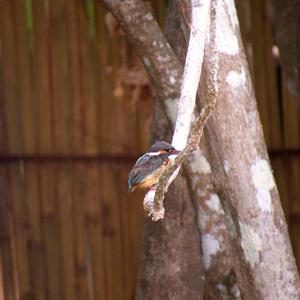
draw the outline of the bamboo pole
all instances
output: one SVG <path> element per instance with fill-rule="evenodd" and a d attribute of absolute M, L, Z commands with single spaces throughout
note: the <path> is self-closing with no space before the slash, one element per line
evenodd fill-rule
<path fill-rule="evenodd" d="M 36 101 L 38 136 L 38 149 L 40 155 L 53 153 L 54 147 L 54 130 L 52 125 L 53 119 L 53 106 L 50 81 L 51 76 L 50 55 L 50 19 L 48 5 L 48 0 L 32 0 L 32 7 L 34 43 L 34 60 L 33 58 L 34 79 L 36 83 L 35 89 Z"/>
<path fill-rule="evenodd" d="M 83 152 L 82 146 L 83 144 L 83 137 L 85 133 L 83 126 L 83 111 L 85 103 L 85 99 L 81 97 L 80 87 L 81 83 L 80 64 L 80 44 L 79 33 L 80 27 L 79 20 L 79 10 L 83 7 L 78 1 L 74 0 L 68 0 L 66 3 L 66 28 L 67 32 L 66 36 L 67 40 L 68 62 L 69 86 L 70 104 L 70 125 L 72 129 L 70 132 L 70 148 L 70 152 L 74 154 L 81 155 Z"/>
<path fill-rule="evenodd" d="M 283 100 L 284 128 L 284 147 L 288 149 L 300 149 L 300 117 L 299 108 L 298 104 L 287 88 L 287 82 L 285 77 L 283 75 L 283 81 L 282 85 L 283 91 Z"/>
<path fill-rule="evenodd" d="M 120 208 L 117 201 L 119 195 L 116 192 L 115 184 L 113 175 L 114 165 L 107 163 L 103 163 L 100 167 L 99 180 L 103 185 L 101 192 L 101 228 L 103 237 L 106 266 L 106 279 L 108 295 L 107 293 L 107 299 L 113 300 L 122 298 L 124 292 L 123 269 L 124 271 L 123 262 L 123 257 L 121 249 L 120 228 Z"/>
<path fill-rule="evenodd" d="M 17 117 L 20 121 L 23 132 L 23 152 L 29 154 L 33 154 L 37 153 L 37 149 L 36 145 L 37 139 L 37 135 L 35 100 L 33 89 L 34 82 L 33 77 L 30 53 L 33 46 L 32 36 L 30 19 L 30 15 L 31 10 L 25 8 L 25 2 L 21 0 L 13 0 L 14 22 L 14 27 L 16 43 L 16 65 L 17 63 L 15 83 L 17 81 L 18 90 L 19 92 L 17 102 L 20 107 Z M 28 11 L 26 16 L 25 11 Z"/>
<path fill-rule="evenodd" d="M 92 1 L 90 0 L 80 5 L 78 20 L 79 28 L 79 46 L 80 68 L 80 87 L 81 97 L 84 102 L 82 106 L 83 112 L 83 148 L 85 154 L 94 154 L 98 151 L 97 126 L 96 114 L 97 110 L 95 106 L 96 88 L 94 82 L 94 65 L 97 65 L 97 61 L 93 59 L 94 43 L 95 35 L 94 37 L 93 18 L 93 8 Z"/>
<path fill-rule="evenodd" d="M 41 211 L 40 197 L 39 166 L 36 162 L 29 162 L 24 165 L 25 177 L 25 197 L 27 205 L 28 214 L 29 236 L 29 242 L 28 246 L 29 256 L 28 258 L 30 266 L 30 274 L 28 274 L 32 281 L 32 293 L 35 299 L 40 299 L 42 300 L 47 299 L 46 280 L 46 275 L 45 254 L 44 243 L 42 234 Z"/>
<path fill-rule="evenodd" d="M 75 274 L 74 251 L 74 234 L 72 220 L 73 202 L 71 189 L 70 182 L 70 166 L 68 162 L 63 162 L 58 165 L 56 169 L 56 182 L 55 182 L 57 191 L 56 198 L 57 211 L 59 220 L 59 245 L 60 243 L 59 251 L 60 253 L 59 260 L 62 276 L 62 298 L 66 300 L 72 300 L 76 298 L 75 283 Z"/>
<path fill-rule="evenodd" d="M 41 212 L 43 236 L 45 245 L 45 256 L 47 274 L 46 272 L 47 284 L 47 295 L 49 299 L 62 299 L 62 272 L 60 258 L 59 229 L 59 217 L 57 212 L 56 195 L 56 185 L 55 180 L 58 166 L 57 163 L 50 162 L 40 163 L 40 177 L 41 199 Z"/>
<path fill-rule="evenodd" d="M 91 283 L 93 296 L 95 300 L 108 299 L 107 273 L 107 263 L 105 258 L 104 241 L 102 230 L 102 215 L 101 200 L 103 196 L 100 189 L 99 182 L 99 166 L 93 163 L 85 165 L 85 174 L 83 184 L 84 197 L 86 200 L 87 235 L 88 249 L 88 261 L 91 268 Z"/>
<path fill-rule="evenodd" d="M 8 185 L 8 170 L 6 166 L 2 165 L 0 167 L 0 191 L 2 196 L 2 200 L 0 202 L 0 230 L 1 234 L 0 245 L 1 250 L 0 254 L 1 260 L 2 282 L 3 282 L 2 291 L 5 300 L 13 300 L 17 299 L 17 286 L 16 277 L 17 271 L 16 267 L 16 262 L 13 256 L 13 242 L 14 236 L 13 232 L 12 215 L 9 209 L 9 205 L 10 193 L 7 189 Z"/>
<path fill-rule="evenodd" d="M 96 41 L 97 57 L 99 69 L 98 70 L 98 76 L 97 80 L 98 90 L 98 117 L 101 122 L 98 126 L 99 126 L 99 139 L 100 153 L 109 153 L 115 137 L 115 132 L 110 131 L 112 122 L 110 117 L 112 114 L 112 110 L 110 106 L 111 95 L 111 91 L 109 91 L 109 86 L 108 82 L 112 79 L 110 79 L 112 70 L 109 59 L 109 55 L 110 47 L 109 49 L 108 31 L 104 21 L 105 21 L 106 11 L 100 1 L 95 1 L 95 32 L 97 37 Z"/>
<path fill-rule="evenodd" d="M 20 93 L 16 78 L 18 78 L 17 72 L 16 55 L 17 51 L 14 21 L 14 13 L 12 1 L 1 1 L 0 6 L 0 33 L 3 46 L 1 51 L 2 61 L 5 62 L 10 62 L 9 68 L 5 67 L 3 70 L 3 91 L 5 102 L 4 106 L 5 126 L 7 133 L 7 152 L 10 153 L 18 154 L 23 151 L 22 142 L 22 131 L 20 119 L 19 105 L 19 93 Z"/>
<path fill-rule="evenodd" d="M 29 235 L 28 212 L 27 204 L 25 200 L 25 182 L 23 164 L 20 162 L 9 165 L 10 194 L 12 203 L 12 207 L 14 227 L 14 236 L 16 259 L 16 264 L 18 287 L 19 297 L 32 297 L 32 284 L 30 276 L 27 276 L 30 274 L 29 255 L 28 249 Z"/>
<path fill-rule="evenodd" d="M 84 163 L 79 162 L 72 165 L 71 174 L 72 172 L 72 180 L 73 218 L 73 228 L 74 236 L 73 245 L 74 249 L 75 271 L 75 279 L 76 295 L 76 299 L 83 300 L 91 298 L 92 290 L 91 292 L 89 281 L 90 280 L 89 275 L 91 271 L 91 266 L 89 262 L 88 252 L 87 224 L 86 220 L 85 203 L 83 184 L 86 173 L 86 169 Z"/>
<path fill-rule="evenodd" d="M 54 152 L 57 154 L 67 154 L 70 150 L 70 134 L 69 117 L 70 109 L 68 89 L 68 80 L 67 76 L 68 68 L 68 60 L 66 48 L 66 39 L 65 4 L 58 0 L 49 1 L 49 22 L 50 26 L 49 30 L 50 66 L 50 91 L 52 106 L 52 116 L 53 120 L 52 123 L 54 138 Z"/>

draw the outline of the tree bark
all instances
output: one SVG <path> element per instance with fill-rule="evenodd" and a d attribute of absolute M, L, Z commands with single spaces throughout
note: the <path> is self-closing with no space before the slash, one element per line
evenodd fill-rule
<path fill-rule="evenodd" d="M 172 145 L 181 152 L 165 170 L 161 175 L 155 189 L 148 192 L 144 199 L 144 208 L 149 212 L 149 216 L 155 221 L 164 217 L 163 198 L 169 187 L 176 177 L 182 164 L 186 158 L 193 150 L 197 149 L 203 132 L 203 129 L 216 103 L 216 76 L 218 65 L 216 57 L 213 67 L 210 71 L 209 82 L 209 95 L 207 95 L 207 102 L 205 106 L 198 115 L 196 121 L 192 121 L 195 117 L 196 98 L 200 79 L 204 55 L 204 51 L 207 37 L 209 32 L 210 14 L 211 0 L 205 0 L 203 1 L 191 0 L 191 27 L 184 69 L 182 77 L 180 96 L 177 105 L 177 113 L 176 122 L 172 139 Z"/>
<path fill-rule="evenodd" d="M 224 205 L 227 214 L 231 216 L 233 223 L 226 222 L 238 262 L 236 270 L 239 285 L 244 299 L 299 299 L 299 279 L 289 239 L 286 225 L 278 193 L 271 169 L 264 141 L 261 125 L 258 114 L 249 72 L 240 37 L 239 27 L 233 0 L 218 1 L 217 8 L 217 46 L 219 54 L 219 62 L 222 67 L 219 71 L 219 92 L 218 105 L 206 128 L 206 134 L 212 168 L 217 171 L 213 173 L 213 184 Z M 210 68 L 208 58 L 204 62 L 205 68 Z M 253 290 L 248 290 L 252 284 Z"/>
<path fill-rule="evenodd" d="M 217 11 L 218 32 L 217 37 L 220 69 L 219 80 L 219 93 L 217 109 L 209 123 L 206 130 L 206 141 L 209 148 L 211 167 L 219 172 L 213 172 L 213 184 L 219 197 L 222 201 L 225 212 L 225 223 L 231 239 L 231 244 L 228 248 L 232 251 L 236 261 L 235 266 L 226 279 L 237 281 L 238 289 L 236 284 L 231 288 L 232 293 L 231 298 L 256 299 L 299 299 L 299 281 L 294 259 L 292 252 L 276 186 L 270 169 L 261 127 L 257 112 L 253 91 L 246 61 L 240 39 L 237 19 L 233 1 L 226 1 L 226 5 L 218 0 Z M 210 69 L 209 50 L 203 63 L 206 69 Z M 188 36 L 188 22 L 183 22 L 184 32 L 183 36 Z M 179 2 L 188 12 L 188 1 Z M 219 283 L 220 288 L 228 291 L 228 286 Z M 205 95 L 205 87 L 202 80 L 202 95 Z M 218 246 L 219 237 L 213 243 Z M 206 223 L 203 218 L 199 223 Z M 215 253 L 219 258 L 221 253 Z M 230 260 L 226 265 L 230 267 Z"/>
<path fill-rule="evenodd" d="M 233 0 L 218 1 L 217 10 L 217 42 L 220 66 L 218 107 L 206 131 L 206 139 L 211 159 L 209 164 L 202 151 L 192 156 L 188 169 L 191 189 L 193 198 L 198 199 L 202 197 L 203 201 L 200 206 L 199 226 L 205 233 L 201 236 L 204 264 L 208 273 L 213 277 L 211 271 L 214 267 L 215 258 L 222 257 L 220 264 L 225 266 L 224 277 L 212 284 L 215 290 L 219 289 L 219 299 L 299 299 L 299 280 L 289 241 L 276 187 L 269 165 L 247 66 L 240 40 L 238 24 Z M 183 179 L 179 177 L 169 192 L 166 199 L 166 218 L 156 224 L 146 220 L 142 259 L 138 279 L 136 299 L 201 299 L 203 282 L 200 255 L 199 239 L 195 220 L 197 215 Z M 141 32 L 135 26 L 136 31 L 126 28 L 144 63 L 161 99 L 167 96 L 157 106 L 154 139 L 161 139 L 166 136 L 168 126 L 163 114 L 163 109 L 167 111 L 168 117 L 174 122 L 173 106 L 172 101 L 178 97 L 178 89 L 169 87 L 174 77 L 177 88 L 179 80 L 177 75 L 182 68 L 179 62 L 174 63 L 169 60 L 158 69 L 156 65 L 164 54 L 173 53 L 169 46 L 163 47 L 165 52 L 157 56 L 152 33 L 149 37 L 146 30 Z M 142 28 L 146 13 L 132 13 L 124 8 L 132 9 L 137 0 L 105 1 L 109 3 L 123 2 L 122 15 L 115 14 L 123 23 L 125 28 L 132 25 L 134 18 L 143 18 L 134 25 Z M 181 15 L 181 19 L 175 26 L 179 31 L 185 26 L 184 37 L 188 38 L 188 15 Z M 207 53 L 204 63 L 206 69 L 210 68 L 209 53 Z M 200 174 L 205 175 L 206 186 L 199 183 Z M 212 182 L 217 193 L 214 193 L 208 176 L 212 176 Z M 162 85 L 158 82 L 163 73 L 165 77 Z M 227 262 L 223 254 L 232 254 Z M 164 42 L 163 35 L 154 35 Z M 151 63 L 147 63 L 146 57 L 149 56 Z M 142 49 L 148 45 L 152 50 Z M 178 5 L 186 7 L 180 0 Z M 157 31 L 157 26 L 152 27 L 153 31 Z M 177 53 L 186 51 L 181 48 Z M 222 274 L 217 267 L 218 275 Z M 172 65 L 176 72 L 172 73 Z M 231 286 L 230 291 L 223 294 Z M 196 176 L 191 178 L 193 171 Z M 224 210 L 220 205 L 221 200 Z M 210 299 L 215 299 L 209 294 Z M 232 256 L 235 261 L 233 265 Z"/>
<path fill-rule="evenodd" d="M 196 223 L 196 215 L 186 183 L 180 173 L 165 199 L 167 213 L 164 219 L 154 223 L 146 218 L 140 265 L 138 275 L 136 293 L 136 299 L 202 299 L 204 278 L 202 264 L 199 232 Z M 170 140 L 170 123 L 174 123 L 176 119 L 176 113 L 174 113 L 174 105 L 179 97 L 182 67 L 160 31 L 149 9 L 141 2 L 136 0 L 116 1 L 108 1 L 104 1 L 128 34 L 130 40 L 137 50 L 149 74 L 160 100 L 156 104 L 153 140 Z M 166 112 L 168 117 L 170 122 L 166 119 Z"/>
<path fill-rule="evenodd" d="M 170 187 L 167 195 L 165 199 L 165 205 L 166 213 L 164 219 L 154 222 L 147 218 L 145 222 L 143 242 L 136 289 L 136 299 L 149 299 L 153 300 L 168 299 L 202 299 L 204 279 L 200 252 L 201 254 L 199 234 L 195 221 L 196 217 L 186 183 L 181 174 L 179 174 L 176 179 L 174 184 Z M 159 126 L 154 126 L 158 130 Z"/>
<path fill-rule="evenodd" d="M 199 153 L 193 153 L 189 159 L 189 163 L 184 165 L 186 176 L 197 211 L 197 216 L 198 227 L 201 233 L 202 255 L 203 262 L 205 269 L 205 282 L 204 299 L 240 299 L 239 294 L 239 288 L 237 284 L 236 276 L 233 270 L 236 262 L 231 247 L 230 240 L 225 223 L 225 214 L 219 198 L 214 189 L 211 179 L 211 168 L 207 160 L 209 156 L 205 141 L 205 137 L 202 137 Z M 181 62 L 184 63 L 185 54 L 189 35 L 189 22 L 190 9 L 188 1 L 171 1 L 167 12 L 165 33 L 168 41 Z M 206 77 L 202 74 L 198 96 L 198 102 L 201 97 L 205 99 L 206 91 Z M 205 47 L 208 53 L 209 44 Z M 213 31 L 213 24 L 211 24 L 212 29 Z"/>

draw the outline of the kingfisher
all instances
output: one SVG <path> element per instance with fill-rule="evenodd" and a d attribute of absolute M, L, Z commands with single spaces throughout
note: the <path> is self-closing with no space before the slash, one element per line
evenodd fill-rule
<path fill-rule="evenodd" d="M 171 160 L 172 160 L 177 156 L 180 151 L 176 150 L 172 145 L 164 141 L 157 141 L 149 148 L 147 152 L 138 159 L 133 167 L 129 173 L 128 186 L 129 192 L 133 192 L 137 188 L 154 188 L 158 182 L 160 176 L 163 171 Z"/>

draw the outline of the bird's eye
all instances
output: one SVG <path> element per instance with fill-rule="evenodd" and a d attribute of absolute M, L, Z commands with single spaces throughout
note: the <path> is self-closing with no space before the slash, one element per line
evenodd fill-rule
<path fill-rule="evenodd" d="M 168 148 L 164 148 L 164 151 L 169 152 L 170 149 Z"/>

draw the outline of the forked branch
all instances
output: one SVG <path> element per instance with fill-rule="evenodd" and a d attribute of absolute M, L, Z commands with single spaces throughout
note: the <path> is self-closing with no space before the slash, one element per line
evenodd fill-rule
<path fill-rule="evenodd" d="M 208 94 L 206 100 L 206 106 L 202 109 L 197 118 L 191 130 L 190 136 L 187 144 L 183 150 L 179 154 L 166 168 L 161 175 L 155 191 L 149 191 L 145 197 L 144 202 L 144 206 L 147 211 L 152 218 L 153 221 L 156 221 L 164 217 L 164 213 L 163 200 L 166 193 L 170 184 L 175 178 L 173 178 L 174 172 L 176 176 L 177 175 L 176 171 L 183 163 L 189 154 L 194 150 L 198 149 L 199 145 L 203 132 L 204 127 L 212 112 L 216 104 L 217 100 L 217 84 L 216 80 L 217 68 L 217 59 L 213 65 L 212 63 L 212 68 L 209 73 L 208 82 Z"/>
<path fill-rule="evenodd" d="M 154 222 L 164 217 L 164 213 L 163 200 L 169 186 L 177 175 L 180 167 L 185 160 L 188 154 L 195 150 L 199 147 L 200 140 L 202 136 L 204 127 L 216 104 L 217 100 L 217 93 L 218 89 L 217 84 L 218 62 L 218 57 L 215 50 L 215 23 L 212 27 L 210 46 L 212 55 L 210 61 L 210 68 L 208 72 L 207 88 L 208 88 L 205 107 L 201 111 L 195 122 L 191 129 L 188 141 L 183 149 L 177 157 L 169 164 L 161 175 L 155 191 L 149 191 L 146 195 L 144 201 L 144 206 Z M 173 145 L 178 149 L 176 141 L 176 137 L 180 139 L 179 131 L 187 129 L 181 128 L 182 124 L 177 127 L 178 122 L 176 122 L 175 132 L 173 138 Z M 181 105 L 184 105 L 185 99 L 181 98 Z M 195 93 L 189 96 L 196 98 L 196 90 Z M 183 86 L 187 78 L 183 77 Z M 181 118 L 184 122 L 188 122 L 190 119 L 186 120 Z M 182 138 L 179 144 L 179 148 L 180 150 L 182 140 Z M 177 120 L 180 116 L 180 109 L 179 111 Z M 187 52 L 187 58 L 188 60 L 189 51 Z M 186 64 L 184 74 L 186 74 Z M 213 9 L 211 13 L 215 13 Z M 206 13 L 210 14 L 210 10 Z M 189 122 L 188 126 L 190 126 Z M 192 27 L 193 29 L 193 22 Z"/>

